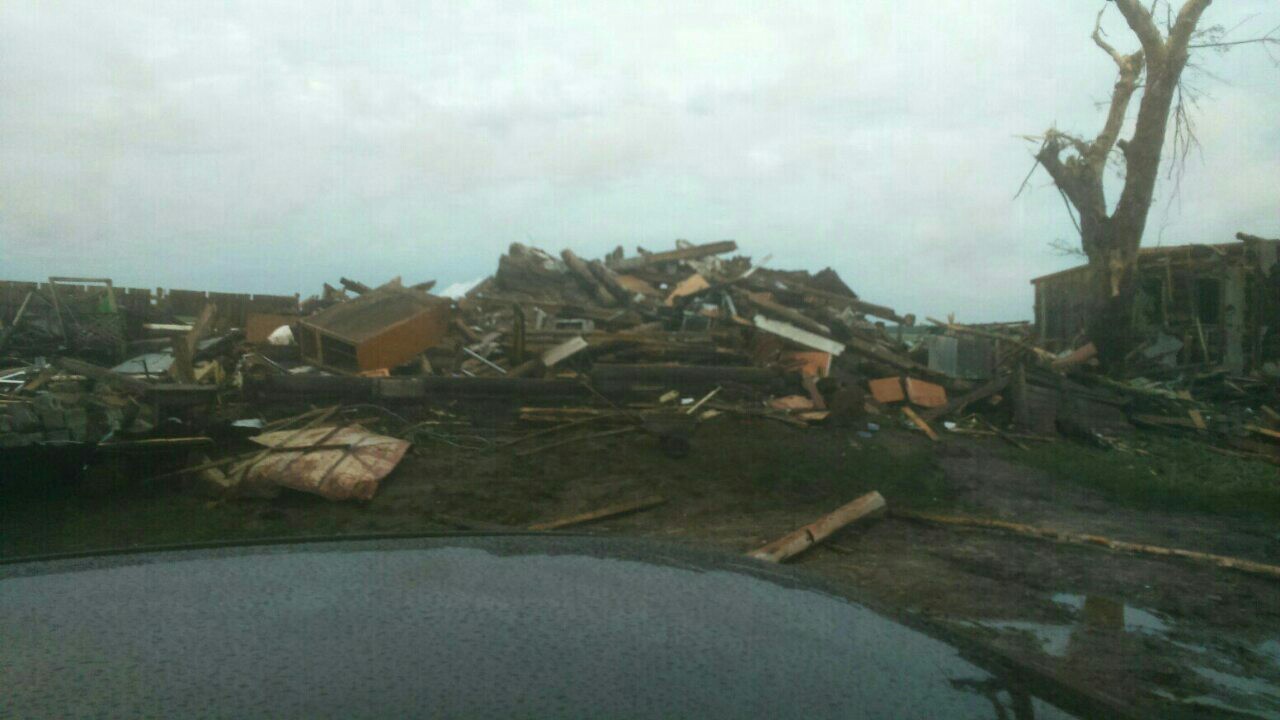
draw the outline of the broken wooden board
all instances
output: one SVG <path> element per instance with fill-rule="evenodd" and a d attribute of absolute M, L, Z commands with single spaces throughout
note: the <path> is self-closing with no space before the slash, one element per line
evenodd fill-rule
<path fill-rule="evenodd" d="M 775 410 L 790 411 L 809 411 L 815 409 L 815 405 L 812 399 L 799 395 L 790 395 L 770 399 L 766 402 L 767 406 Z"/>
<path fill-rule="evenodd" d="M 1004 374 L 994 378 L 976 389 L 958 398 L 950 400 L 944 407 L 934 408 L 920 414 L 929 422 L 945 415 L 960 413 L 969 405 L 987 398 L 992 398 L 992 404 L 996 404 L 995 397 L 1010 384 L 1011 374 Z"/>
<path fill-rule="evenodd" d="M 1256 434 L 1273 439 L 1280 439 L 1280 431 L 1270 429 L 1255 425 L 1250 424 L 1245 426 L 1246 429 Z"/>
<path fill-rule="evenodd" d="M 754 316 L 753 321 L 754 326 L 763 331 L 783 338 L 797 344 L 811 349 L 829 353 L 834 356 L 840 355 L 846 349 L 843 344 L 788 323 L 774 320 L 758 314 Z"/>
<path fill-rule="evenodd" d="M 797 371 L 803 376 L 810 376 L 822 378 L 829 376 L 832 357 L 830 353 L 815 351 L 782 351 L 779 355 L 779 362 L 786 371 Z"/>
<path fill-rule="evenodd" d="M 552 530 L 587 523 L 652 508 L 667 502 L 664 497 L 655 495 L 632 501 L 614 504 L 597 510 L 557 519 L 543 523 L 531 524 L 527 529 L 534 530 Z"/>
<path fill-rule="evenodd" d="M 620 271 L 631 270 L 646 267 L 657 263 L 696 259 L 713 255 L 737 251 L 736 241 L 728 240 L 699 245 L 695 245 L 670 251 L 654 253 L 647 253 L 636 257 L 611 260 L 610 267 Z"/>
<path fill-rule="evenodd" d="M 808 525 L 800 528 L 748 554 L 748 556 L 765 561 L 779 563 L 800 553 L 821 542 L 842 528 L 887 506 L 884 499 L 878 492 L 873 491 L 856 499 Z"/>
<path fill-rule="evenodd" d="M 909 406 L 902 406 L 902 413 L 913 423 L 915 427 L 923 432 L 933 441 L 939 441 L 940 438 L 930 425 L 925 421 Z"/>
<path fill-rule="evenodd" d="M 947 403 L 946 389 L 936 384 L 910 377 L 906 380 L 906 395 L 910 402 L 918 407 L 931 408 L 945 407 Z"/>
<path fill-rule="evenodd" d="M 868 387 L 874 399 L 881 404 L 888 404 L 903 401 L 906 397 L 901 380 L 898 376 L 875 379 L 868 382 Z"/>
<path fill-rule="evenodd" d="M 588 347 L 588 343 L 582 336 L 576 336 L 547 350 L 542 354 L 540 359 L 543 366 L 549 368 L 553 367 L 560 362 L 585 349 Z"/>
<path fill-rule="evenodd" d="M 650 284 L 644 280 L 632 275 L 620 274 L 615 276 L 619 285 L 630 292 L 654 298 L 661 298 L 662 294 Z"/>
<path fill-rule="evenodd" d="M 665 299 L 665 306 L 672 307 L 678 299 L 687 296 L 696 294 L 710 288 L 710 283 L 698 273 L 694 273 L 678 283 L 675 286 Z"/>
<path fill-rule="evenodd" d="M 244 469 L 245 482 L 271 484 L 319 495 L 332 500 L 356 499 L 369 500 L 376 494 L 381 480 L 395 468 L 411 445 L 406 440 L 374 434 L 357 425 L 342 427 L 315 427 L 299 431 L 289 430 L 266 433 L 253 437 L 251 441 L 275 451 L 257 459 Z"/>

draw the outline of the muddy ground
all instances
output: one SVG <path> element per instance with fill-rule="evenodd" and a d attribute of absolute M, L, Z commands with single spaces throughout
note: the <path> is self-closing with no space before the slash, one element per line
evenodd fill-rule
<path fill-rule="evenodd" d="M 723 416 L 698 428 L 688 457 L 669 458 L 649 435 L 628 433 L 532 451 L 565 434 L 552 434 L 501 447 L 529 429 L 442 425 L 420 441 L 369 504 L 337 503 L 290 492 L 270 500 L 210 500 L 186 483 L 138 483 L 156 468 L 140 466 L 91 478 L 54 496 L 6 499 L 0 514 L 0 550 L 7 557 L 113 547 L 266 537 L 521 527 L 656 493 L 668 499 L 660 507 L 583 527 L 591 532 L 646 536 L 740 553 L 753 549 L 870 490 L 880 490 L 892 508 L 976 515 L 1280 564 L 1280 527 L 1271 512 L 1210 513 L 1168 502 L 1116 501 L 1143 495 L 1107 491 L 1113 466 L 1118 482 L 1141 482 L 1145 459 L 1103 457 L 1058 473 L 1047 469 L 1041 450 L 1017 451 L 994 439 L 949 437 L 937 444 L 884 418 L 884 428 L 865 438 L 853 428 L 796 428 L 765 419 Z M 793 562 L 882 609 L 916 616 L 947 630 L 974 637 L 1088 692 L 1141 714 L 1160 717 L 1280 716 L 1280 582 L 1186 561 L 1152 558 L 1023 538 L 994 531 L 932 526 L 887 515 L 849 529 Z M 1248 474 L 1250 492 L 1276 468 L 1223 469 L 1211 492 L 1229 492 L 1234 472 Z M 1053 453 L 1076 452 L 1059 442 Z"/>

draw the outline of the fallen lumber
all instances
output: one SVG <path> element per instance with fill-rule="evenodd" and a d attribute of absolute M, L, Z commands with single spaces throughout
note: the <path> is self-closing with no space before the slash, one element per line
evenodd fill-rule
<path fill-rule="evenodd" d="M 945 406 L 926 410 L 919 415 L 927 421 L 932 421 L 940 417 L 959 413 L 972 404 L 992 396 L 1004 390 L 1010 382 L 1010 374 L 1002 374 L 964 395 L 950 400 Z"/>
<path fill-rule="evenodd" d="M 1175 557 L 1209 563 L 1216 566 L 1280 580 L 1280 567 L 1238 558 L 1194 551 L 1116 540 L 1101 536 L 1068 532 L 1018 523 L 991 519 L 894 510 L 893 517 L 947 526 L 973 527 L 1000 530 L 1024 536 L 1070 544 L 1105 548 L 1115 551 L 1166 557 Z"/>
<path fill-rule="evenodd" d="M 12 321 L 9 326 L 0 331 L 0 350 L 3 350 L 12 334 L 16 331 L 24 316 L 27 308 L 35 292 L 27 292 Z"/>
<path fill-rule="evenodd" d="M 537 523 L 527 527 L 531 530 L 552 530 L 587 523 L 653 508 L 666 502 L 666 498 L 654 495 L 633 501 L 614 504 L 597 510 L 566 517 L 542 523 Z"/>
<path fill-rule="evenodd" d="M 188 331 L 172 338 L 172 350 L 174 361 L 170 367 L 170 371 L 178 382 L 185 383 L 196 383 L 194 363 L 198 343 L 209 330 L 212 325 L 217 310 L 215 304 L 209 303 L 204 306 L 200 314 Z"/>
<path fill-rule="evenodd" d="M 586 440 L 592 440 L 635 431 L 640 429 L 634 425 L 582 435 L 579 435 L 514 453 L 518 457 L 524 457 L 557 447 Z"/>
<path fill-rule="evenodd" d="M 795 290 L 813 299 L 850 308 L 857 312 L 907 326 L 913 326 L 915 322 L 915 316 L 909 314 L 904 316 L 898 315 L 893 309 L 861 300 L 857 298 L 827 291 L 795 283 L 791 283 Z"/>
<path fill-rule="evenodd" d="M 917 374 L 923 377 L 938 377 L 939 373 L 930 370 L 926 367 L 904 356 L 881 347 L 871 341 L 857 337 L 850 337 L 846 343 L 846 347 L 855 353 L 881 363 L 895 369 Z"/>
<path fill-rule="evenodd" d="M 296 399 L 311 402 L 340 400 L 350 402 L 423 403 L 441 399 L 470 398 L 518 398 L 522 400 L 532 398 L 579 399 L 587 397 L 591 394 L 582 384 L 573 380 L 497 377 L 455 377 L 433 376 L 378 378 L 348 376 L 298 375 L 270 375 L 246 382 L 246 389 L 255 396 L 264 399 Z"/>
<path fill-rule="evenodd" d="M 525 442 L 531 439 L 559 432 L 593 422 L 622 417 L 621 413 L 612 413 L 608 414 L 591 415 L 567 421 L 556 426 L 535 431 L 497 445 L 500 448 L 506 447 Z"/>
<path fill-rule="evenodd" d="M 903 405 L 902 410 L 903 414 L 920 430 L 933 441 L 939 441 L 939 436 L 927 422 L 922 418 L 909 406 Z"/>
<path fill-rule="evenodd" d="M 632 301 L 632 293 L 622 286 L 614 272 L 600 261 L 596 260 L 586 264 L 588 268 L 598 282 L 622 305 L 630 305 Z"/>
<path fill-rule="evenodd" d="M 788 323 L 768 318 L 759 314 L 754 316 L 753 323 L 760 330 L 783 338 L 804 347 L 829 353 L 834 356 L 840 355 L 845 348 L 843 344 Z"/>
<path fill-rule="evenodd" d="M 613 269 L 622 271 L 637 269 L 664 262 L 699 259 L 708 256 L 737 251 L 736 241 L 729 240 L 682 248 L 670 251 L 644 254 L 636 257 L 619 259 L 609 264 Z"/>
<path fill-rule="evenodd" d="M 344 288 L 358 295 L 361 295 L 372 291 L 373 288 L 363 283 L 356 280 L 349 279 L 345 277 L 341 277 L 339 281 Z"/>
<path fill-rule="evenodd" d="M 1278 431 L 1248 423 L 1245 427 L 1250 432 L 1270 438 L 1275 439 L 1280 439 L 1280 431 Z"/>
<path fill-rule="evenodd" d="M 591 381 L 596 387 L 613 389 L 624 388 L 634 385 L 654 385 L 683 390 L 704 388 L 709 389 L 717 385 L 730 384 L 767 387 L 784 381 L 784 375 L 777 369 L 745 366 L 709 366 L 650 364 L 613 364 L 597 363 L 590 372 Z"/>
<path fill-rule="evenodd" d="M 144 396 L 153 386 L 149 383 L 75 358 L 63 357 L 53 360 L 54 365 L 70 373 L 113 385 L 127 392 Z"/>
<path fill-rule="evenodd" d="M 742 303 L 753 305 L 766 315 L 772 316 L 806 330 L 830 337 L 831 333 L 830 328 L 798 311 L 769 299 L 768 293 L 756 292 L 732 292 L 734 299 Z"/>
<path fill-rule="evenodd" d="M 580 258 L 571 250 L 566 248 L 562 251 L 561 256 L 566 265 L 575 276 L 583 287 L 591 292 L 597 302 L 606 307 L 616 306 L 616 301 L 612 294 L 606 289 L 594 275 L 586 262 Z"/>
<path fill-rule="evenodd" d="M 119 440 L 98 444 L 95 449 L 100 452 L 119 452 L 148 451 L 155 450 L 159 451 L 181 449 L 213 445 L 215 440 L 206 436 L 193 436 L 189 437 L 176 437 L 154 438 L 135 440 Z"/>
<path fill-rule="evenodd" d="M 866 517 L 887 506 L 884 499 L 878 492 L 874 491 L 856 499 L 808 525 L 800 528 L 748 554 L 749 557 L 776 563 L 780 563 L 814 546 L 844 527 L 858 520 Z"/>

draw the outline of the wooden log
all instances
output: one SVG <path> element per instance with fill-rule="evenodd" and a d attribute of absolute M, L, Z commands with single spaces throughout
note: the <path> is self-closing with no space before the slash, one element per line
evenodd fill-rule
<path fill-rule="evenodd" d="M 531 530 L 553 530 L 570 526 L 583 524 L 652 508 L 665 503 L 666 499 L 657 495 L 612 505 L 589 512 L 566 517 L 542 523 L 532 524 L 527 528 Z"/>
<path fill-rule="evenodd" d="M 664 252 L 644 254 L 636 257 L 619 259 L 610 263 L 611 268 L 622 271 L 637 269 L 660 263 L 676 261 L 697 259 L 713 255 L 736 251 L 737 246 L 735 241 L 729 240 L 682 248 Z"/>
<path fill-rule="evenodd" d="M 884 498 L 877 492 L 873 491 L 856 499 L 827 515 L 748 554 L 749 557 L 771 562 L 780 563 L 812 547 L 846 526 L 878 511 L 886 506 Z"/>
<path fill-rule="evenodd" d="M 1194 551 L 1122 541 L 1095 535 L 1071 533 L 1054 529 L 991 519 L 894 510 L 893 515 L 901 518 L 941 525 L 973 527 L 1005 531 L 1024 536 L 1070 544 L 1105 548 L 1110 550 L 1166 557 L 1174 557 L 1208 563 L 1219 567 L 1232 569 L 1280 581 L 1280 567 L 1238 558 Z"/>
<path fill-rule="evenodd" d="M 605 288 L 592 272 L 587 263 L 569 249 L 564 249 L 561 254 L 562 259 L 583 287 L 593 294 L 596 301 L 607 307 L 616 306 L 616 301 L 612 294 Z"/>
<path fill-rule="evenodd" d="M 599 261 L 591 261 L 588 265 L 589 270 L 599 283 L 621 304 L 628 305 L 632 304 L 633 294 L 620 284 L 614 272 Z"/>

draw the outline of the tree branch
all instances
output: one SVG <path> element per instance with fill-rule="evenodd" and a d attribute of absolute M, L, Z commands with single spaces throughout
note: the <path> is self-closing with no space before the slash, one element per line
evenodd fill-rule
<path fill-rule="evenodd" d="M 1093 173 L 1083 161 L 1070 158 L 1065 164 L 1060 157 L 1065 143 L 1080 144 L 1080 140 L 1055 130 L 1051 130 L 1046 133 L 1043 144 L 1035 156 L 1040 165 L 1048 172 L 1055 185 L 1074 206 L 1084 222 L 1084 218 L 1095 220 L 1105 219 L 1106 214 L 1105 201 L 1101 191 L 1101 174 Z"/>
<path fill-rule="evenodd" d="M 1202 14 L 1213 0 L 1187 0 L 1178 13 L 1176 21 L 1169 33 L 1168 46 L 1170 55 L 1174 57 L 1185 56 L 1189 42 Z"/>
<path fill-rule="evenodd" d="M 1143 7 L 1139 0 L 1113 0 L 1131 29 L 1139 39 L 1146 53 L 1149 62 L 1156 62 L 1163 59 L 1165 48 L 1164 39 L 1149 10 Z M 1189 2 L 1198 2 L 1206 0 L 1189 0 Z"/>
<path fill-rule="evenodd" d="M 1101 20 L 1106 8 L 1105 3 L 1096 16 L 1095 27 L 1091 36 L 1093 40 L 1097 45 L 1111 56 L 1118 66 L 1122 66 L 1124 56 L 1102 38 L 1101 24 Z"/>

